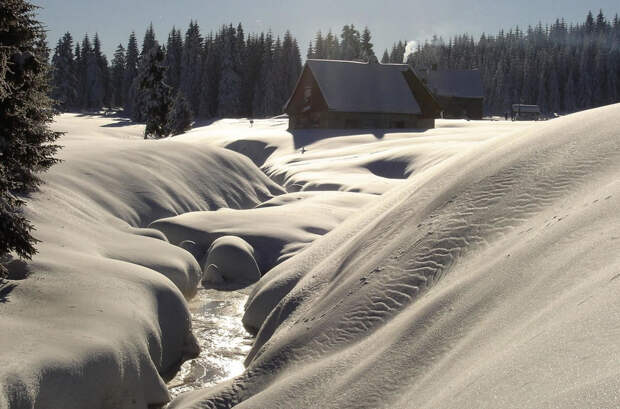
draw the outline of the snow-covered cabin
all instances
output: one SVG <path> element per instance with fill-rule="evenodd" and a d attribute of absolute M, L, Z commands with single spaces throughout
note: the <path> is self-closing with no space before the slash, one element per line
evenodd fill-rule
<path fill-rule="evenodd" d="M 439 117 L 440 107 L 431 93 L 407 64 L 386 64 L 345 61 L 308 59 L 306 63 L 291 96 L 285 105 L 283 110 L 289 115 L 289 129 L 313 128 L 434 128 L 434 118 Z"/>
<path fill-rule="evenodd" d="M 484 92 L 482 78 L 479 70 L 420 70 L 420 75 L 427 86 L 431 91 L 441 106 L 444 118 L 457 118 L 482 119 L 483 113 Z"/>

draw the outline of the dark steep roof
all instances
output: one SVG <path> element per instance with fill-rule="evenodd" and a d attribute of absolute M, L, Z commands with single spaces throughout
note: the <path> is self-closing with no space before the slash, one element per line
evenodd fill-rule
<path fill-rule="evenodd" d="M 324 60 L 314 60 L 310 59 L 305 62 L 315 78 L 328 106 L 328 110 L 342 112 L 392 113 L 413 114 L 422 114 L 421 108 L 403 74 L 411 68 L 405 64 L 374 64 L 346 61 Z"/>
<path fill-rule="evenodd" d="M 436 95 L 443 96 L 467 98 L 483 98 L 483 87 L 481 75 L 479 70 L 455 70 L 453 71 L 430 71 L 427 75 L 427 87 Z"/>

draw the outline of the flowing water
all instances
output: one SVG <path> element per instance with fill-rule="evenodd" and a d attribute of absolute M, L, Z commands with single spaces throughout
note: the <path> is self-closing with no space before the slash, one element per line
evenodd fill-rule
<path fill-rule="evenodd" d="M 201 348 L 200 356 L 183 364 L 178 374 L 168 385 L 172 397 L 184 392 L 211 386 L 242 373 L 244 369 L 243 362 L 252 345 L 253 339 L 244 329 L 241 321 L 244 305 L 247 299 L 246 288 L 244 292 L 236 291 L 229 291 L 225 292 L 201 288 L 188 305 L 192 315 L 193 331 L 197 338 Z"/>

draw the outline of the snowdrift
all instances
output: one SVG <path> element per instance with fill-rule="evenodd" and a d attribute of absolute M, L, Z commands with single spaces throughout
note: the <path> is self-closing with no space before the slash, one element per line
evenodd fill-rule
<path fill-rule="evenodd" d="M 189 145 L 172 140 L 144 141 L 139 138 L 142 128 L 105 118 L 85 119 L 75 115 L 64 115 L 57 120 L 56 128 L 70 132 L 61 139 L 63 162 L 44 175 L 45 184 L 29 201 L 26 213 L 37 229 L 34 234 L 41 242 L 38 255 L 26 267 L 13 269 L 10 279 L 0 286 L 0 408 L 143 408 L 168 402 L 169 396 L 164 380 L 172 376 L 182 362 L 198 353 L 185 300 L 193 295 L 202 276 L 201 268 L 190 253 L 169 243 L 161 232 L 145 227 L 154 220 L 190 211 L 215 210 L 222 207 L 245 208 L 254 206 L 284 191 L 272 182 L 247 158 L 231 151 L 202 144 Z"/>
<path fill-rule="evenodd" d="M 478 144 L 476 148 L 421 169 L 365 209 L 313 243 L 308 249 L 271 270 L 256 286 L 245 310 L 244 325 L 259 332 L 242 375 L 213 389 L 191 393 L 174 400 L 170 408 L 237 407 L 465 408 L 528 407 L 620 407 L 620 297 L 620 104 L 572 115 Z"/>
<path fill-rule="evenodd" d="M 271 270 L 274 266 L 300 252 L 317 238 L 331 230 L 360 208 L 377 198 L 373 195 L 343 192 L 302 192 L 283 194 L 261 204 L 255 208 L 241 210 L 224 208 L 214 211 L 192 212 L 173 217 L 160 219 L 152 223 L 150 227 L 163 232 L 172 243 L 179 243 L 186 240 L 190 240 L 197 244 L 197 257 L 202 265 L 207 255 L 207 250 L 217 238 L 228 235 L 240 237 L 246 241 L 253 247 L 259 268 L 263 274 Z"/>
<path fill-rule="evenodd" d="M 287 120 L 272 119 L 256 121 L 251 129 L 247 120 L 226 119 L 218 121 L 210 126 L 198 128 L 178 137 L 179 141 L 190 143 L 204 143 L 204 141 L 239 152 L 249 157 L 274 180 L 290 192 L 301 191 L 324 191 L 328 190 L 382 194 L 394 187 L 402 186 L 407 177 L 432 167 L 486 140 L 532 126 L 531 122 L 443 120 L 437 121 L 437 128 L 421 132 L 386 130 L 334 130 L 324 129 L 287 131 Z"/>

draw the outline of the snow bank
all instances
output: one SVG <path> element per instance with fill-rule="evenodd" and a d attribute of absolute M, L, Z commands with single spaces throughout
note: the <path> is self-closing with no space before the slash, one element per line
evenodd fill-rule
<path fill-rule="evenodd" d="M 198 143 L 190 145 L 172 140 L 146 141 L 140 139 L 142 128 L 112 119 L 90 118 L 77 115 L 62 115 L 55 125 L 59 130 L 70 130 L 61 140 L 63 162 L 51 168 L 40 191 L 30 198 L 26 212 L 36 227 L 34 234 L 40 241 L 39 254 L 0 287 L 0 408 L 143 408 L 168 402 L 169 396 L 164 380 L 171 377 L 183 361 L 197 354 L 197 344 L 193 336 L 185 298 L 193 295 L 202 275 L 201 267 L 190 253 L 169 243 L 161 232 L 145 227 L 154 220 L 190 211 L 213 210 L 222 207 L 252 207 L 283 191 L 261 173 L 249 159 L 230 151 Z"/>
<path fill-rule="evenodd" d="M 205 287 L 226 290 L 238 289 L 243 288 L 258 281 L 261 276 L 258 266 L 254 257 L 254 248 L 241 238 L 234 236 L 224 236 L 215 240 L 209 248 L 207 257 L 203 271 L 205 272 L 202 282 Z"/>
<path fill-rule="evenodd" d="M 213 389 L 182 395 L 171 404 L 170 408 L 222 407 L 408 407 L 445 408 L 516 407 L 619 407 L 620 351 L 619 335 L 620 243 L 620 108 L 619 104 L 564 117 L 491 140 L 419 171 L 328 234 L 318 239 L 305 251 L 276 267 L 258 283 L 248 303 L 244 323 L 259 330 L 244 374 Z"/>
<path fill-rule="evenodd" d="M 205 258 L 207 250 L 217 238 L 228 235 L 240 237 L 251 245 L 260 270 L 264 274 L 276 265 L 298 253 L 320 236 L 330 231 L 348 217 L 365 205 L 373 201 L 377 196 L 358 193 L 338 192 L 304 192 L 280 195 L 254 208 L 241 210 L 231 209 L 221 209 L 213 211 L 192 212 L 155 221 L 150 226 L 163 232 L 173 244 L 189 240 L 195 243 L 197 258 L 201 261 Z"/>
<path fill-rule="evenodd" d="M 177 140 L 188 143 L 205 142 L 228 148 L 246 154 L 271 177 L 290 192 L 335 190 L 381 194 L 394 187 L 401 186 L 405 178 L 429 168 L 480 143 L 504 134 L 532 127 L 532 122 L 437 120 L 437 128 L 421 132 L 399 132 L 395 130 L 287 130 L 288 120 L 255 120 L 251 129 L 247 120 L 237 120 L 222 120 L 206 127 L 197 128 L 184 135 L 179 136 Z"/>

